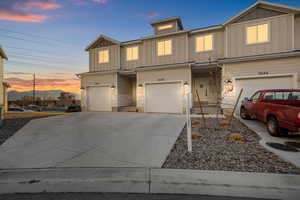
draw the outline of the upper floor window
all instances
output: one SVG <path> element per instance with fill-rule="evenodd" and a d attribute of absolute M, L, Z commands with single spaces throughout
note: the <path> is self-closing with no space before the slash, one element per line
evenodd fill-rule
<path fill-rule="evenodd" d="M 157 46 L 157 54 L 158 56 L 171 55 L 172 53 L 172 40 L 166 40 L 162 41 L 158 41 Z"/>
<path fill-rule="evenodd" d="M 138 52 L 138 46 L 133 46 L 135 47 L 128 47 L 126 50 L 127 56 L 126 59 L 127 57 L 127 61 L 136 60 L 137 60 L 139 55 Z"/>
<path fill-rule="evenodd" d="M 247 33 L 247 44 L 252 44 L 257 43 L 268 42 L 269 40 L 269 24 L 261 24 L 259 25 L 251 26 L 247 27 L 246 31 Z"/>
<path fill-rule="evenodd" d="M 173 24 L 165 24 L 167 25 L 162 25 L 158 26 L 158 30 L 162 30 L 169 29 L 173 27 Z"/>
<path fill-rule="evenodd" d="M 108 63 L 109 61 L 109 50 L 103 50 L 99 51 L 99 63 Z"/>
<path fill-rule="evenodd" d="M 196 37 L 196 52 L 210 51 L 213 50 L 213 36 L 211 33 L 210 35 L 200 36 Z"/>

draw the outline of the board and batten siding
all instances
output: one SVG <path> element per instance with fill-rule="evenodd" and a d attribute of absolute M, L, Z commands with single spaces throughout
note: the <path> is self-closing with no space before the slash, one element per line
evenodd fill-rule
<path fill-rule="evenodd" d="M 208 62 L 210 57 L 211 60 L 215 60 L 218 58 L 223 58 L 224 56 L 224 31 L 222 30 L 218 31 L 212 32 L 207 32 L 190 34 L 189 37 L 189 61 L 204 62 Z M 213 50 L 210 51 L 196 52 L 196 38 L 200 36 L 210 35 L 211 33 L 213 36 Z"/>
<path fill-rule="evenodd" d="M 143 55 L 143 44 L 141 43 L 137 43 L 135 44 L 125 45 L 121 46 L 121 65 L 122 69 L 128 70 L 133 69 L 142 65 Z M 136 60 L 127 61 L 127 48 L 130 47 L 136 47 L 134 46 L 138 46 L 138 50 L 139 56 L 138 54 L 138 59 Z"/>
<path fill-rule="evenodd" d="M 227 57 L 239 57 L 256 55 L 260 54 L 264 54 L 277 53 L 292 50 L 293 48 L 292 29 L 293 15 L 286 14 L 288 15 L 283 15 L 261 19 L 253 20 L 240 23 L 236 23 L 228 25 L 227 30 L 227 45 L 228 43 L 227 50 Z M 254 25 L 261 24 L 263 23 L 268 23 L 270 28 L 269 27 L 270 33 L 270 41 L 268 42 L 257 44 L 246 44 L 246 27 Z"/>
<path fill-rule="evenodd" d="M 143 111 L 143 110 L 145 103 L 145 91 L 144 91 L 146 82 L 147 83 L 154 83 L 176 81 L 182 81 L 183 84 L 186 80 L 189 86 L 191 86 L 191 71 L 190 67 L 186 67 L 169 69 L 161 69 L 137 72 L 137 85 L 143 85 L 143 87 L 137 87 L 137 93 L 136 91 L 137 101 L 137 107 L 138 109 Z M 185 105 L 185 103 L 182 104 Z M 183 100 L 184 102 L 184 97 Z"/>
<path fill-rule="evenodd" d="M 187 44 L 186 33 L 179 33 L 181 34 L 177 34 L 164 37 L 155 38 L 147 39 L 143 40 L 143 60 L 142 62 L 143 66 L 159 65 L 168 64 L 182 63 L 187 62 Z M 172 41 L 172 53 L 171 55 L 159 56 L 157 54 L 157 42 L 160 41 L 167 40 L 169 39 L 173 40 Z"/>
<path fill-rule="evenodd" d="M 300 50 L 300 15 L 296 16 L 295 15 L 295 20 L 294 31 L 295 31 L 294 35 L 295 39 L 294 38 L 295 45 L 295 49 Z"/>
<path fill-rule="evenodd" d="M 120 46 L 118 45 L 113 45 L 111 46 L 104 47 L 92 49 L 89 52 L 89 64 L 90 70 L 88 71 L 92 72 L 108 70 L 120 69 L 120 61 L 119 57 L 120 51 Z M 102 50 L 108 50 L 109 52 L 109 62 L 107 63 L 99 63 L 99 51 L 101 51 Z"/>

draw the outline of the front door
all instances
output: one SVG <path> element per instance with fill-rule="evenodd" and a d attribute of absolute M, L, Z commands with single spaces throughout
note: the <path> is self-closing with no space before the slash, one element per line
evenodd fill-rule
<path fill-rule="evenodd" d="M 204 101 L 208 101 L 209 99 L 209 79 L 207 78 L 195 78 L 193 81 L 193 91 L 194 101 L 198 101 L 196 91 L 197 89 L 199 96 L 201 102 Z"/>

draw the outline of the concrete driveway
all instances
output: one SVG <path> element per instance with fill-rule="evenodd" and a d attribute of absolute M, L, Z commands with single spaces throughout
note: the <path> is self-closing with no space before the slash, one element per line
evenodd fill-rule
<path fill-rule="evenodd" d="M 300 168 L 300 152 L 289 152 L 275 149 L 265 144 L 268 142 L 282 143 L 283 144 L 288 141 L 293 142 L 299 142 L 300 144 L 300 136 L 280 137 L 274 137 L 272 136 L 267 132 L 265 124 L 257 120 L 246 120 L 240 119 L 245 125 L 253 131 L 255 132 L 261 137 L 260 144 L 267 149 L 280 157 L 285 160 L 291 163 Z"/>
<path fill-rule="evenodd" d="M 185 120 L 183 116 L 179 115 L 135 113 L 126 113 L 85 112 L 34 120 L 29 123 L 20 130 L 0 147 L 0 168 L 37 168 L 60 167 L 161 167 L 164 161 L 184 126 Z"/>

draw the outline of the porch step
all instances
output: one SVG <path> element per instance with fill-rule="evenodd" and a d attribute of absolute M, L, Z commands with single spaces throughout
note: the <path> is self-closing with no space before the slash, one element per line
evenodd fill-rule
<path fill-rule="evenodd" d="M 134 106 L 121 106 L 123 107 L 119 107 L 118 111 L 121 112 L 137 112 L 137 108 Z"/>

